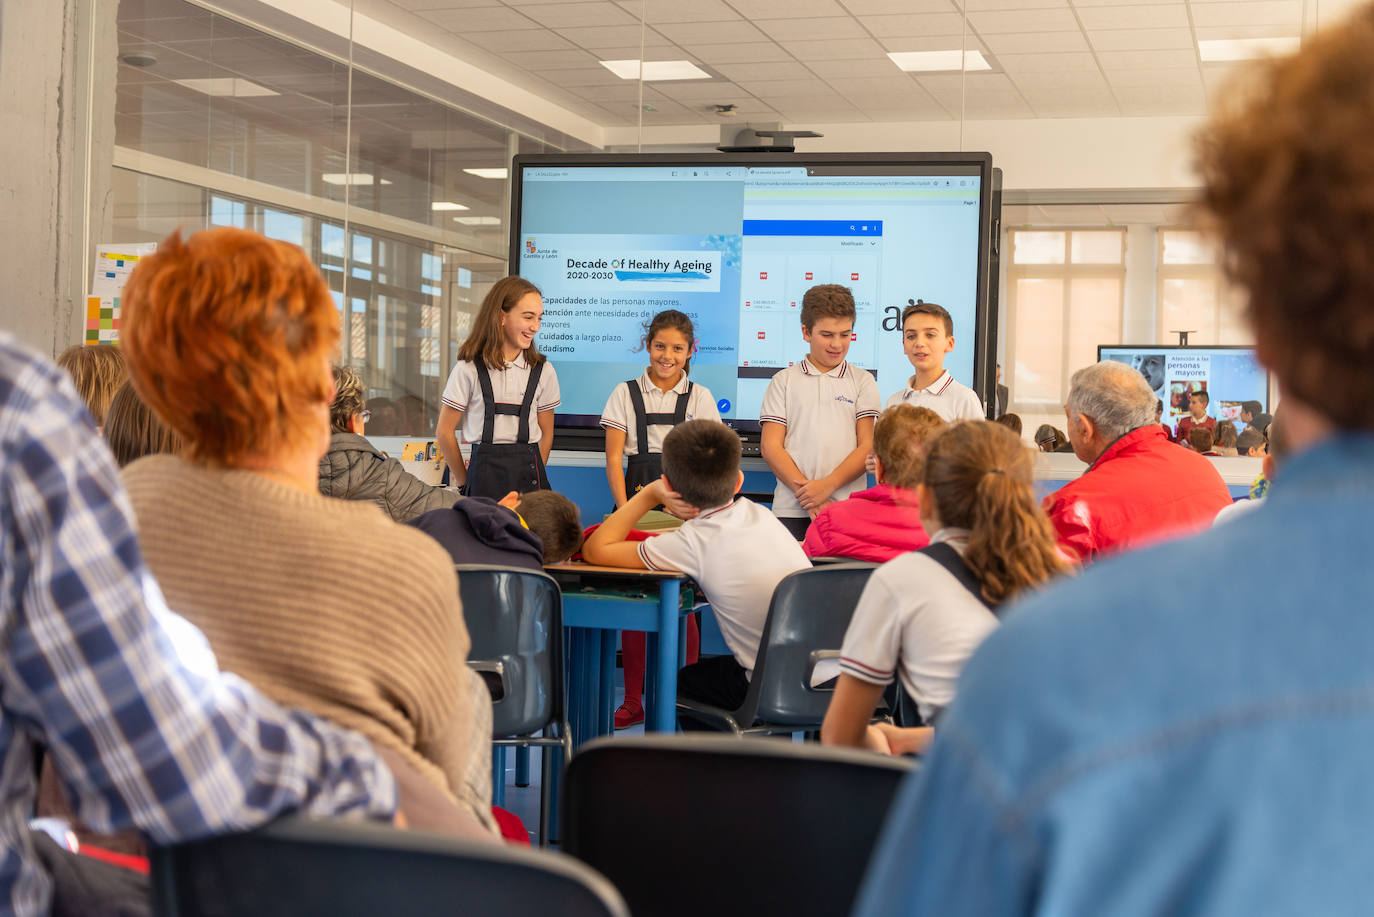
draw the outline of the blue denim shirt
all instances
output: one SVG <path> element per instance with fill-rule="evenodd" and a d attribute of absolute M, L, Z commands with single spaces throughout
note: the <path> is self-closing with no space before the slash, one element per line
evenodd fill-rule
<path fill-rule="evenodd" d="M 1374 912 L 1374 718 L 1374 435 L 1348 435 L 1323 442 L 1289 460 L 1265 505 L 1237 524 L 1104 562 L 1016 607 L 966 666 L 955 703 L 944 714 L 925 767 L 908 780 L 896 802 L 855 913 L 868 917 L 900 914 L 1207 915 L 1366 914 Z"/>

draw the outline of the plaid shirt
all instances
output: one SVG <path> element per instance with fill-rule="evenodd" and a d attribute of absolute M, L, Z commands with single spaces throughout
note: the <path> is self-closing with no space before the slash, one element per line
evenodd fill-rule
<path fill-rule="evenodd" d="M 26 826 L 35 799 L 34 747 L 46 746 L 78 815 L 91 829 L 105 833 L 135 827 L 162 843 L 253 827 L 284 811 L 299 809 L 318 815 L 352 813 L 389 817 L 395 806 L 395 783 L 366 740 L 312 716 L 280 708 L 235 676 L 221 673 L 202 633 L 168 609 L 140 554 L 132 514 L 112 460 L 66 375 L 0 333 L 0 912 L 47 913 L 50 886 L 30 847 Z"/>

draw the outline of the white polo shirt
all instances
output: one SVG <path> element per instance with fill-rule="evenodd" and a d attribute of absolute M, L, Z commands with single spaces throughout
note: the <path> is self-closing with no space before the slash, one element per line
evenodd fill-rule
<path fill-rule="evenodd" d="M 887 685 L 896 673 L 918 707 L 921 717 L 928 722 L 953 700 L 958 676 L 970 656 L 999 623 L 995 615 L 937 561 L 914 551 L 899 556 L 874 571 L 857 605 L 843 643 L 840 670 L 867 683 Z M 962 554 L 967 543 L 967 530 L 947 528 L 936 533 L 930 543 L 947 542 Z"/>
<path fill-rule="evenodd" d="M 825 476 L 832 472 L 857 446 L 857 420 L 867 417 L 877 418 L 879 411 L 880 397 L 873 375 L 844 361 L 828 372 L 823 372 L 806 357 L 774 375 L 763 397 L 760 419 L 763 423 L 778 423 L 786 427 L 784 446 L 789 455 L 808 480 Z M 779 480 L 775 489 L 773 512 L 780 517 L 804 517 L 808 515 L 789 486 Z M 862 473 L 835 491 L 832 498 L 837 501 L 864 487 L 867 477 Z"/>
<path fill-rule="evenodd" d="M 602 428 L 613 428 L 626 433 L 624 454 L 636 455 L 639 451 L 633 405 L 625 384 L 621 383 L 613 389 L 600 418 Z M 647 370 L 637 381 L 644 400 L 646 414 L 663 413 L 671 414 L 676 411 L 678 396 L 688 390 L 689 380 L 685 372 L 674 387 L 665 392 L 652 382 Z M 693 385 L 684 420 L 700 419 L 721 420 L 712 392 L 700 383 Z M 663 439 L 672 428 L 672 424 L 649 424 L 648 429 L 648 453 L 661 453 Z"/>
<path fill-rule="evenodd" d="M 975 392 L 955 380 L 947 370 L 925 389 L 914 389 L 909 381 L 907 386 L 890 396 L 884 407 L 888 408 L 903 403 L 929 408 L 947 421 L 987 419 L 982 404 Z"/>
<path fill-rule="evenodd" d="M 458 361 L 451 372 L 442 395 L 443 403 L 464 413 L 462 435 L 464 442 L 480 442 L 485 415 L 481 389 L 473 361 Z M 530 373 L 525 357 L 522 353 L 500 370 L 489 370 L 494 399 L 498 403 L 522 404 Z M 542 370 L 532 409 L 533 414 L 556 408 L 561 402 L 557 375 L 551 362 L 546 360 Z M 518 433 L 519 417 L 511 415 L 496 415 L 493 443 L 515 443 Z M 539 442 L 542 434 L 535 416 L 530 417 L 529 442 Z"/>
<path fill-rule="evenodd" d="M 676 530 L 646 539 L 638 545 L 639 556 L 649 569 L 681 571 L 691 576 L 702 589 L 713 610 L 726 643 L 740 665 L 752 674 L 774 588 L 787 574 L 811 566 L 799 543 L 771 513 L 746 498 L 738 498 L 731 504 L 705 511 Z"/>

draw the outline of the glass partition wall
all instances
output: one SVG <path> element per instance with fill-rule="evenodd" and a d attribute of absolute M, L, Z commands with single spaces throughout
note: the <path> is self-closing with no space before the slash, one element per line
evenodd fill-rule
<path fill-rule="evenodd" d="M 340 312 L 343 337 L 340 359 L 360 371 L 370 391 L 371 435 L 429 435 L 433 430 L 443 384 L 480 300 L 491 284 L 505 274 L 509 160 L 516 153 L 561 149 L 351 66 L 349 61 L 274 35 L 186 0 L 125 0 L 119 5 L 112 233 L 100 242 L 157 242 L 175 229 L 187 233 L 211 226 L 247 227 L 302 246 L 323 271 Z"/>

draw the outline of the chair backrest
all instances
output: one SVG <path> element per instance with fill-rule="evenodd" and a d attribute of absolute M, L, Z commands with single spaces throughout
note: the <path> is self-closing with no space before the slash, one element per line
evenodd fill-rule
<path fill-rule="evenodd" d="M 586 744 L 571 761 L 565 776 L 564 849 L 607 876 L 625 897 L 633 913 L 667 917 L 708 914 L 714 917 L 757 917 L 761 914 L 848 914 L 898 784 L 913 766 L 912 761 L 859 751 L 783 741 L 694 734 L 601 739 Z"/>
<path fill-rule="evenodd" d="M 582 864 L 559 854 L 395 829 L 379 824 L 320 821 L 289 817 L 258 830 L 152 850 L 150 876 L 154 915 L 161 917 L 268 917 L 325 914 L 335 916 L 384 914 L 399 917 L 478 913 L 510 915 L 576 915 L 580 917 L 624 917 L 629 913 L 611 883 Z"/>
<path fill-rule="evenodd" d="M 498 737 L 527 735 L 564 716 L 561 592 L 555 580 L 544 572 L 514 567 L 456 564 L 463 611 L 471 641 L 469 663 L 492 682 L 500 683 L 499 698 L 494 695 L 493 734 Z"/>
<path fill-rule="evenodd" d="M 858 562 L 832 564 L 796 571 L 780 581 L 774 591 L 747 696 L 738 718 L 740 727 L 747 728 L 757 722 L 818 728 L 823 719 L 834 691 L 816 689 L 809 683 L 817 662 L 827 655 L 837 657 L 856 605 L 876 565 Z"/>

